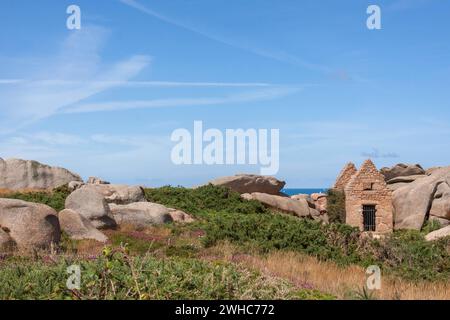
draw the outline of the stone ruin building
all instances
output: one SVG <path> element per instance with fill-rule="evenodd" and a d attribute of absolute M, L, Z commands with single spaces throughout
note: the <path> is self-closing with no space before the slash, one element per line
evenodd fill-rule
<path fill-rule="evenodd" d="M 345 193 L 346 223 L 352 226 L 357 227 L 362 231 L 380 234 L 392 232 L 393 228 L 393 216 L 392 191 L 388 189 L 383 175 L 378 171 L 371 159 L 365 161 L 357 172 L 355 165 L 351 163 L 347 164 L 341 172 L 336 181 L 334 188 Z"/>

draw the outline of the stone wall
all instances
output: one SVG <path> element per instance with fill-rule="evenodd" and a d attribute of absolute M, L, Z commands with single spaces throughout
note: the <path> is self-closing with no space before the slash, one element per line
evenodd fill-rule
<path fill-rule="evenodd" d="M 376 233 L 385 233 L 392 232 L 393 228 L 393 217 L 392 192 L 388 189 L 383 175 L 377 169 L 371 160 L 366 160 L 360 169 L 350 180 L 345 188 L 346 203 L 346 223 L 352 226 L 358 227 L 362 231 L 364 230 L 363 225 L 363 218 L 362 209 L 363 205 L 374 205 L 376 209 Z"/>
<path fill-rule="evenodd" d="M 348 162 L 341 171 L 337 178 L 333 188 L 336 189 L 343 191 L 345 187 L 348 183 L 353 175 L 356 174 L 357 170 L 354 164 L 350 162 Z"/>

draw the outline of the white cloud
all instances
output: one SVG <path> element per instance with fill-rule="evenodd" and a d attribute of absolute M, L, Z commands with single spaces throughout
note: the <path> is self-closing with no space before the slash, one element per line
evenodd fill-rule
<path fill-rule="evenodd" d="M 313 63 L 294 55 L 278 50 L 272 50 L 259 48 L 235 41 L 234 39 L 229 39 L 210 32 L 204 31 L 161 14 L 145 6 L 134 0 L 119 0 L 120 2 L 141 12 L 164 22 L 200 35 L 211 40 L 236 48 L 247 51 L 260 56 L 297 66 L 313 70 L 324 73 L 332 73 L 333 69 L 327 66 Z"/>
<path fill-rule="evenodd" d="M 24 83 L 45 86 L 58 86 L 69 85 L 71 86 L 83 84 L 87 84 L 97 86 L 109 86 L 132 87 L 166 87 L 170 88 L 185 87 L 217 87 L 221 88 L 236 87 L 271 87 L 278 86 L 270 83 L 252 82 L 190 82 L 168 81 L 125 81 L 127 82 L 119 81 L 88 81 L 90 80 L 82 81 L 52 79 L 32 80 L 14 79 L 0 79 L 0 84 L 20 84 Z"/>
<path fill-rule="evenodd" d="M 122 85 L 135 76 L 150 63 L 150 57 L 137 55 L 111 65 L 103 65 L 99 53 L 103 43 L 106 39 L 108 33 L 105 29 L 97 27 L 86 27 L 73 33 L 65 40 L 59 53 L 47 61 L 36 74 L 32 74 L 27 77 L 35 81 L 22 81 L 16 82 L 14 87 L 0 88 L 0 133 L 13 132 L 28 124 L 55 114 L 58 110 L 116 86 Z M 49 83 L 38 81 L 47 78 L 59 79 L 59 82 Z M 70 82 L 75 81 L 76 85 Z"/>
<path fill-rule="evenodd" d="M 152 108 L 173 107 L 200 106 L 220 105 L 238 103 L 258 101 L 273 99 L 289 95 L 299 91 L 301 88 L 280 87 L 237 94 L 234 94 L 222 97 L 183 98 L 174 98 L 147 100 L 127 101 L 116 101 L 76 105 L 65 109 L 63 113 L 82 113 L 89 112 L 112 111 L 132 109 Z"/>
<path fill-rule="evenodd" d="M 16 84 L 20 83 L 24 81 L 23 79 L 0 79 L 0 84 Z"/>
<path fill-rule="evenodd" d="M 401 11 L 418 8 L 429 4 L 434 1 L 432 0 L 395 0 L 397 1 L 392 1 L 387 7 L 388 10 L 397 11 Z"/>

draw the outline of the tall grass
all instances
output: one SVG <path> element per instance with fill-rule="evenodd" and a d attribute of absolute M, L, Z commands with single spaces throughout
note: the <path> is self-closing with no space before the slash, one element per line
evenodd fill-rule
<path fill-rule="evenodd" d="M 293 286 L 282 280 L 239 268 L 228 263 L 211 263 L 198 260 L 175 258 L 157 259 L 149 255 L 131 257 L 125 253 L 106 249 L 104 255 L 94 260 L 75 260 L 61 259 L 44 262 L 45 260 L 34 261 L 22 259 L 2 262 L 0 266 L 0 299 L 159 299 L 284 299 L 297 298 L 298 294 Z M 81 290 L 68 290 L 65 284 L 68 278 L 67 267 L 75 263 L 81 267 Z"/>
<path fill-rule="evenodd" d="M 311 220 L 270 213 L 258 203 L 241 199 L 239 195 L 225 188 L 210 186 L 195 189 L 173 188 L 169 187 L 146 190 L 146 195 L 150 200 L 187 211 L 202 220 L 195 225 L 207 231 L 203 241 L 206 246 L 212 246 L 225 239 L 237 245 L 256 248 L 262 252 L 268 252 L 276 250 L 290 250 L 310 255 L 324 261 L 332 261 L 340 265 L 358 264 L 362 266 L 377 264 L 386 272 L 414 281 L 424 280 L 437 281 L 450 279 L 450 238 L 432 242 L 425 241 L 423 232 L 411 231 L 396 232 L 382 240 L 362 239 L 357 229 L 338 223 L 324 225 Z M 336 214 L 342 219 L 339 213 L 343 198 L 336 193 Z"/>

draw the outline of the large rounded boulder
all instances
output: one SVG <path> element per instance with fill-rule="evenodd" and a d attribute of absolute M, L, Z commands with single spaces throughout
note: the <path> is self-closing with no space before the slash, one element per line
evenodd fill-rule
<path fill-rule="evenodd" d="M 0 228 L 3 232 L 2 238 L 4 243 L 6 238 L 4 233 L 6 233 L 19 249 L 31 250 L 33 249 L 48 248 L 53 244 L 59 243 L 60 239 L 60 227 L 56 211 L 48 206 L 41 204 L 26 202 L 21 200 L 9 199 L 0 199 Z"/>
<path fill-rule="evenodd" d="M 94 189 L 85 186 L 72 192 L 67 198 L 65 204 L 65 209 L 70 209 L 78 213 L 90 221 L 95 228 L 100 229 L 115 228 L 116 223 L 111 214 L 110 209 L 105 199 L 103 194 Z"/>
<path fill-rule="evenodd" d="M 432 202 L 430 210 L 430 217 L 434 217 L 446 220 L 450 220 L 450 184 L 449 186 L 450 181 L 444 181 L 438 185 L 435 192 L 433 201 Z"/>
<path fill-rule="evenodd" d="M 398 189 L 393 192 L 394 220 L 394 225 L 395 229 L 411 229 L 420 230 L 425 222 L 427 217 L 432 216 L 442 219 L 447 219 L 449 210 L 448 205 L 450 201 L 450 188 L 447 187 L 450 185 L 450 167 L 444 167 L 435 170 L 428 176 L 424 178 L 418 179 Z"/>
<path fill-rule="evenodd" d="M 425 170 L 418 164 L 406 164 L 400 163 L 390 168 L 386 167 L 383 168 L 379 171 L 385 176 L 385 180 L 388 181 L 394 178 L 399 177 L 405 176 L 420 175 L 425 175 Z"/>
<path fill-rule="evenodd" d="M 122 205 L 129 204 L 136 202 L 145 202 L 146 200 L 144 191 L 142 187 L 137 186 L 133 186 L 112 184 L 86 184 L 80 188 L 89 192 L 93 192 L 101 194 L 107 203 L 111 203 L 118 204 Z"/>
<path fill-rule="evenodd" d="M 67 184 L 72 181 L 82 181 L 80 176 L 69 171 L 67 169 L 45 165 L 35 161 L 16 159 L 12 159 L 4 160 L 0 158 L 0 188 L 3 189 L 15 190 L 28 189 L 52 189 Z"/>
<path fill-rule="evenodd" d="M 429 234 L 426 235 L 425 238 L 427 241 L 434 241 L 442 238 L 449 237 L 450 237 L 450 226 L 449 226 L 442 228 L 429 233 Z"/>
<path fill-rule="evenodd" d="M 281 196 L 255 192 L 250 194 L 249 193 L 240 195 L 242 198 L 248 200 L 255 200 L 260 202 L 267 207 L 272 209 L 278 212 L 292 215 L 303 218 L 306 217 L 327 222 L 328 218 L 326 214 L 322 214 L 317 210 L 311 207 L 306 198 L 297 198 L 295 199 Z"/>
<path fill-rule="evenodd" d="M 105 242 L 109 239 L 103 233 L 96 229 L 92 223 L 88 219 L 77 212 L 70 209 L 63 209 L 58 215 L 61 228 L 71 239 L 78 240 L 83 240 L 88 239 L 97 241 L 101 242 Z"/>
<path fill-rule="evenodd" d="M 281 190 L 284 186 L 285 182 L 270 176 L 266 176 L 246 174 L 239 174 L 239 175 L 223 177 L 211 181 L 208 183 L 218 186 L 224 186 L 229 188 L 241 194 L 258 192 L 268 194 L 275 195 L 279 195 Z"/>
<path fill-rule="evenodd" d="M 11 252 L 15 248 L 15 244 L 14 240 L 10 237 L 7 231 L 9 230 L 6 228 L 4 229 L 8 230 L 6 231 L 1 228 L 0 229 L 0 253 L 7 253 Z"/>
<path fill-rule="evenodd" d="M 159 204 L 148 202 L 137 202 L 132 204 L 122 205 L 110 204 L 111 211 L 116 221 L 119 225 L 130 225 L 137 228 L 141 228 L 155 225 L 159 225 L 173 221 L 171 214 L 172 209 L 171 209 Z"/>

